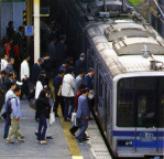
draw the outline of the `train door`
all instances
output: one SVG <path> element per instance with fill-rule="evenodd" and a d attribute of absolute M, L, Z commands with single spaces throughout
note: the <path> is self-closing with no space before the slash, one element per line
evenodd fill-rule
<path fill-rule="evenodd" d="M 101 125 L 103 129 L 105 135 L 107 131 L 107 116 L 108 112 L 107 108 L 108 104 L 107 101 L 108 103 L 107 98 L 108 100 L 107 91 L 107 85 L 104 78 L 102 71 L 103 72 L 99 67 L 98 81 L 97 84 L 98 88 L 97 86 L 98 92 L 98 107 L 99 117 L 101 121 Z"/>
<path fill-rule="evenodd" d="M 105 134 L 107 134 L 108 126 L 108 125 L 110 121 L 109 122 L 110 116 L 110 100 L 108 99 L 110 99 L 108 86 L 105 82 L 104 84 L 103 90 L 104 102 L 104 128 Z"/>

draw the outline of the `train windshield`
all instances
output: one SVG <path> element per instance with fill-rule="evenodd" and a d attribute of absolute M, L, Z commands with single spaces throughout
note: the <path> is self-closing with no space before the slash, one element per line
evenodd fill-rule
<path fill-rule="evenodd" d="M 152 127 L 163 128 L 164 126 L 164 77 L 136 77 L 134 78 L 127 78 L 119 80 L 118 84 L 117 95 L 117 126 L 122 127 Z"/>

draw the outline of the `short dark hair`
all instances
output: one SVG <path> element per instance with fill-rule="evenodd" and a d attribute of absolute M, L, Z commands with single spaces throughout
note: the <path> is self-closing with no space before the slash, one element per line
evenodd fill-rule
<path fill-rule="evenodd" d="M 15 92 L 15 93 L 21 90 L 22 89 L 18 86 L 17 85 L 13 91 Z"/>
<path fill-rule="evenodd" d="M 81 93 L 84 94 L 90 91 L 89 90 L 88 88 L 85 88 L 81 90 Z"/>
<path fill-rule="evenodd" d="M 88 70 L 88 72 L 94 72 L 95 71 L 94 68 L 90 67 Z"/>

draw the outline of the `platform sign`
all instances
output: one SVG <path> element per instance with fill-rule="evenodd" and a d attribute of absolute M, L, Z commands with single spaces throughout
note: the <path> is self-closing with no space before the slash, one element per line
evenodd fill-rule
<path fill-rule="evenodd" d="M 33 36 L 33 26 L 32 25 L 29 25 L 25 26 L 25 36 Z"/>

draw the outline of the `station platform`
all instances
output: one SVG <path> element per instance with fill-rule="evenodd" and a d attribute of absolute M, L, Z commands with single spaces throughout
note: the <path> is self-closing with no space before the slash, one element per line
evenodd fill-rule
<path fill-rule="evenodd" d="M 51 126 L 48 127 L 47 136 L 52 136 L 53 139 L 49 139 L 47 145 L 40 145 L 36 139 L 36 137 L 34 133 L 37 128 L 38 125 L 34 119 L 34 115 L 35 113 L 33 109 L 29 107 L 29 103 L 25 100 L 23 101 L 22 102 L 22 108 L 23 116 L 21 122 L 21 130 L 23 134 L 25 137 L 25 141 L 24 143 L 20 143 L 8 144 L 6 142 L 3 138 L 3 121 L 0 121 L 0 159 L 109 159 L 111 158 L 97 127 L 94 121 L 90 121 L 89 127 L 87 131 L 90 138 L 91 139 L 86 142 L 82 143 L 78 143 L 76 139 L 70 134 L 69 129 L 71 127 L 71 123 L 69 122 L 64 122 L 62 118 L 63 117 L 56 118 L 56 119 L 55 123 Z"/>

